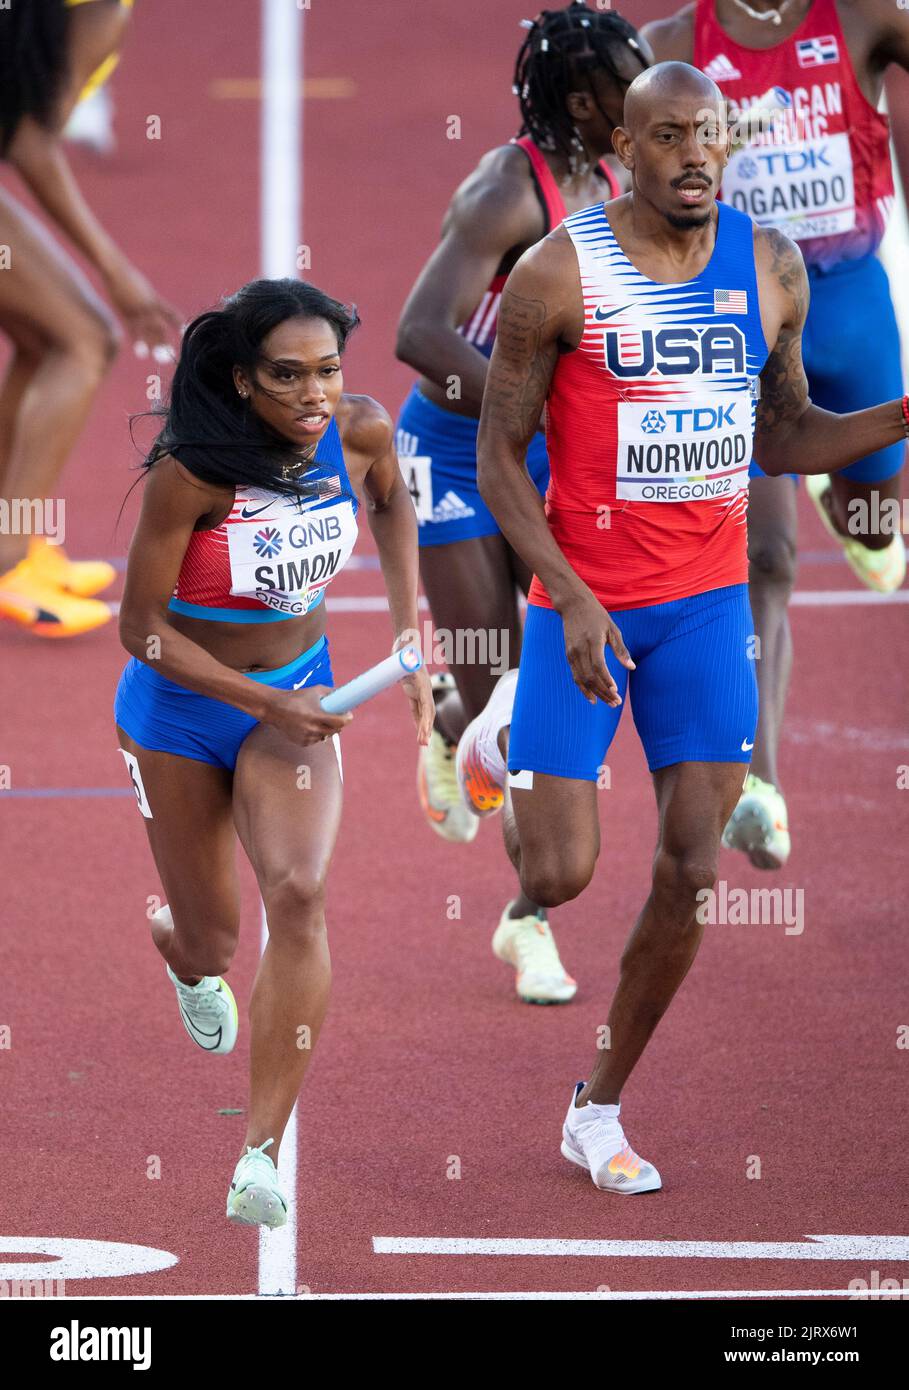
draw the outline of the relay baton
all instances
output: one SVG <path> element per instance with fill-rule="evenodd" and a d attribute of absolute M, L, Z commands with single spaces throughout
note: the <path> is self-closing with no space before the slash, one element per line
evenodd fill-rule
<path fill-rule="evenodd" d="M 347 683 L 333 690 L 321 699 L 320 704 L 324 711 L 331 714 L 342 714 L 350 711 L 403 678 L 413 674 L 423 666 L 422 654 L 414 646 L 406 646 Z"/>

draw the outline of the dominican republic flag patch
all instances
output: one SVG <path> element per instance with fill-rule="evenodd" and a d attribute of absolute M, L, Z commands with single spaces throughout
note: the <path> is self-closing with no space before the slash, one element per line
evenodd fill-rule
<path fill-rule="evenodd" d="M 732 291 L 724 289 L 715 289 L 714 294 L 714 313 L 748 314 L 747 292 L 743 291 Z"/>
<path fill-rule="evenodd" d="M 799 65 L 803 68 L 811 68 L 839 62 L 839 50 L 837 38 L 833 35 L 797 41 L 795 46 Z"/>

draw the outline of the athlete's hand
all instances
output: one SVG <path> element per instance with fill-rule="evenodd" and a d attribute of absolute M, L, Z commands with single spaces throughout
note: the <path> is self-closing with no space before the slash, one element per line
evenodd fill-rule
<path fill-rule="evenodd" d="M 315 685 L 300 691 L 287 691 L 274 689 L 269 711 L 266 721 L 276 727 L 295 743 L 305 746 L 319 742 L 342 730 L 353 718 L 352 713 L 330 714 L 321 708 L 320 699 L 332 689 L 323 685 Z"/>
<path fill-rule="evenodd" d="M 400 683 L 411 705 L 411 710 L 417 729 L 419 744 L 426 747 L 429 743 L 435 716 L 435 707 L 430 678 L 424 666 L 412 675 L 403 678 Z"/>
<path fill-rule="evenodd" d="M 620 662 L 629 670 L 635 669 L 635 664 L 629 656 L 620 631 L 607 612 L 592 593 L 589 591 L 571 600 L 561 608 L 567 657 L 575 683 L 591 704 L 595 704 L 598 698 L 614 708 L 622 703 L 615 681 L 606 664 L 604 652 L 607 645 L 611 648 Z"/>
<path fill-rule="evenodd" d="M 175 354 L 169 343 L 178 334 L 184 317 L 172 306 L 160 297 L 145 276 L 123 258 L 109 268 L 105 277 L 107 290 L 114 305 L 124 320 L 138 356 L 145 357 L 151 352 L 156 361 L 173 360 Z"/>

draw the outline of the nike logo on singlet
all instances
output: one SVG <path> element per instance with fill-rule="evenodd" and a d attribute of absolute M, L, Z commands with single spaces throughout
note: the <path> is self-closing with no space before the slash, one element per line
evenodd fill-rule
<path fill-rule="evenodd" d="M 602 313 L 599 305 L 595 310 L 594 315 L 595 319 L 602 322 L 626 311 L 633 306 L 627 305 L 623 308 L 611 311 L 608 313 Z"/>
<path fill-rule="evenodd" d="M 248 505 L 244 505 L 243 509 L 240 514 L 243 519 L 250 519 L 256 516 L 274 504 L 270 501 L 255 508 L 250 509 Z"/>

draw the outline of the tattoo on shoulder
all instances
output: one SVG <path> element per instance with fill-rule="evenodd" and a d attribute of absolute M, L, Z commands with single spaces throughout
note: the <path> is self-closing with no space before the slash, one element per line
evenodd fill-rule
<path fill-rule="evenodd" d="M 547 307 L 542 300 L 525 298 L 510 289 L 503 293 L 497 324 L 497 346 L 496 371 L 489 376 L 487 383 L 489 407 L 508 431 L 529 439 L 537 429 L 557 354 L 555 344 L 543 344 L 542 331 L 547 315 Z"/>
<path fill-rule="evenodd" d="M 808 302 L 808 285 L 803 259 L 796 245 L 786 236 L 774 228 L 766 228 L 764 234 L 772 255 L 771 274 L 791 298 L 796 309 L 796 321 L 802 323 L 807 312 Z"/>

